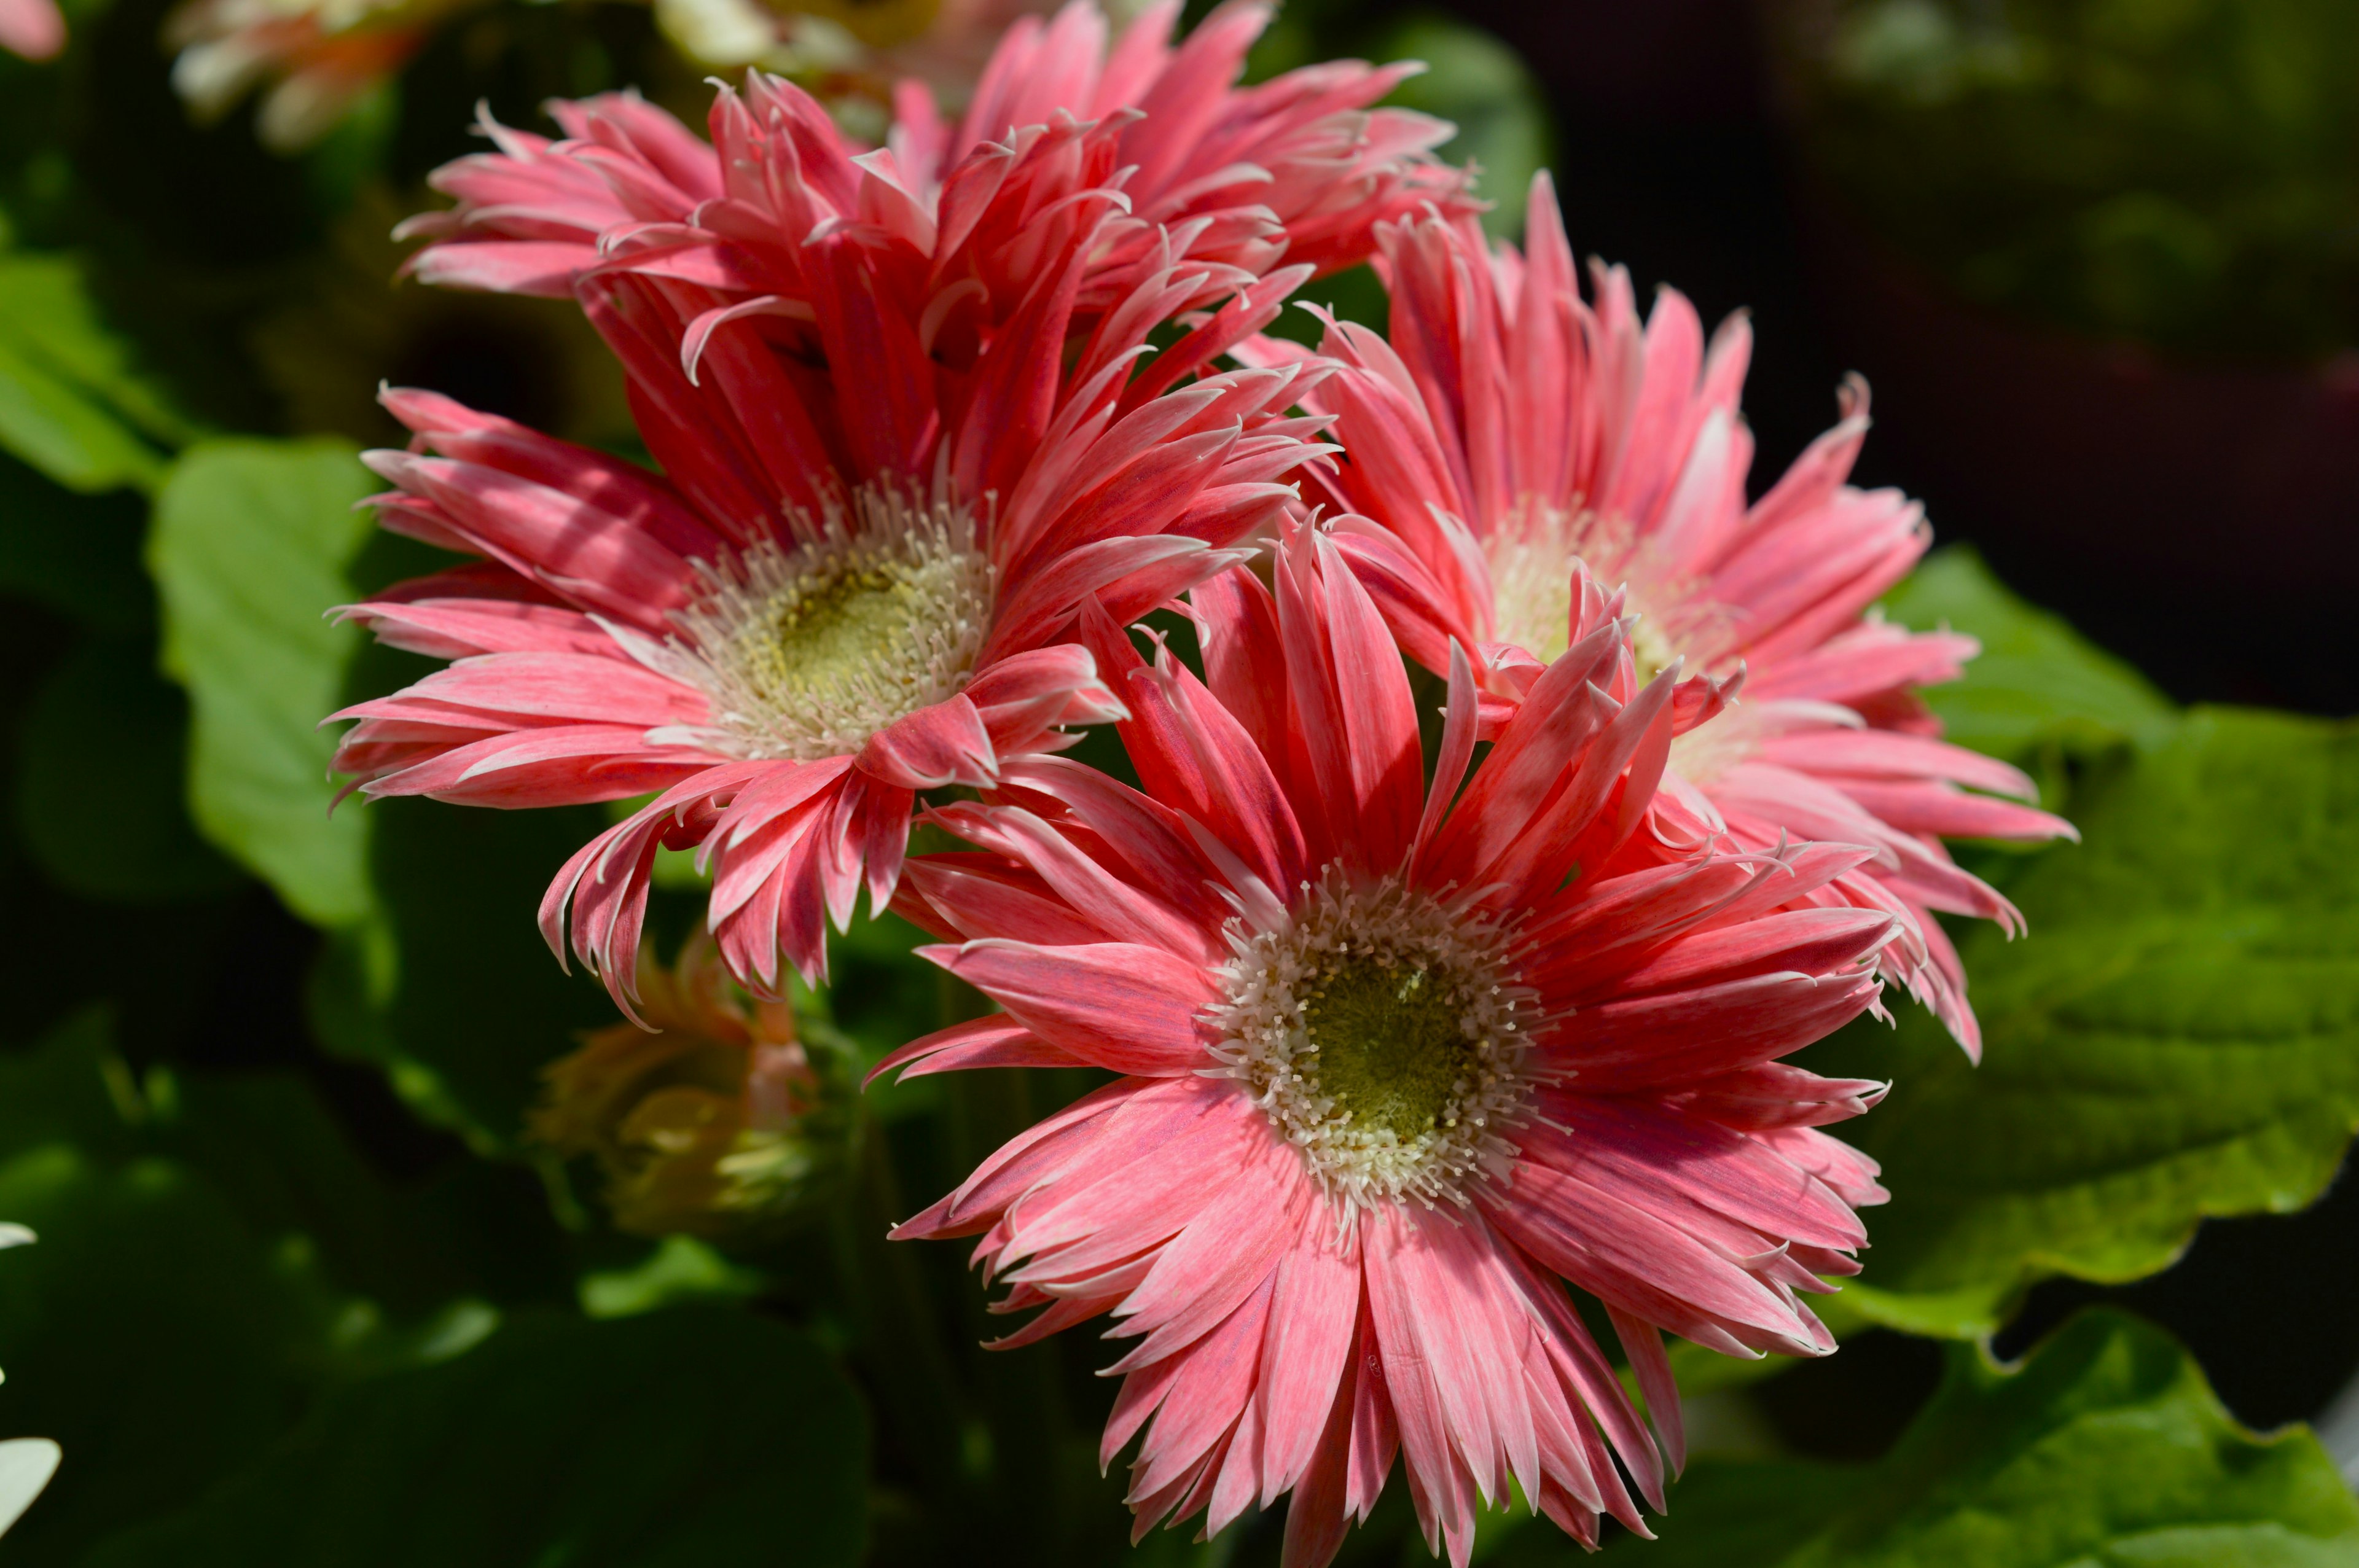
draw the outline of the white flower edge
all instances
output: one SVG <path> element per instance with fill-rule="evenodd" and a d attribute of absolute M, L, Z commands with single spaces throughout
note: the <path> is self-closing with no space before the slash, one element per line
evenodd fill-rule
<path fill-rule="evenodd" d="M 42 1492 L 57 1470 L 61 1458 L 61 1448 L 51 1439 L 35 1437 L 0 1441 L 0 1535 L 5 1535 Z"/>

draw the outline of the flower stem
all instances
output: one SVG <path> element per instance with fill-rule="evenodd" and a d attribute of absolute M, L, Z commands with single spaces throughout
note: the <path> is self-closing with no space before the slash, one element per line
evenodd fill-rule
<path fill-rule="evenodd" d="M 881 1125 L 864 1114 L 856 1131 L 857 1182 L 849 1202 L 839 1210 L 837 1239 L 864 1364 L 893 1441 L 906 1456 L 947 1526 L 973 1507 L 978 1478 L 964 1462 L 971 1417 L 934 1303 L 927 1292 L 915 1249 L 887 1238 L 889 1227 L 906 1215 Z"/>

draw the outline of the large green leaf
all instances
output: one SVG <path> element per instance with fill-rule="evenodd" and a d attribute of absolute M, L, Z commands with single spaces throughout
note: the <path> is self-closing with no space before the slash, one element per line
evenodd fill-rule
<path fill-rule="evenodd" d="M 2084 752 L 2126 741 L 2155 744 L 2166 738 L 2178 715 L 2174 706 L 2130 666 L 2084 640 L 2060 618 L 2017 599 L 1993 576 L 1970 546 L 1951 546 L 1932 555 L 1883 602 L 1889 618 L 1919 632 L 1946 627 L 1975 636 L 1984 647 L 1962 680 L 1929 690 L 1923 695 L 1943 720 L 1948 738 L 1984 752 L 2028 763 L 2049 746 Z"/>
<path fill-rule="evenodd" d="M 0 254 L 0 446 L 71 489 L 92 492 L 125 486 L 153 487 L 166 463 L 159 449 L 190 438 L 190 428 L 136 368 L 128 344 L 104 324 L 73 258 L 60 255 Z"/>
<path fill-rule="evenodd" d="M 1651 1568 L 2347 1568 L 2359 1563 L 2359 1510 L 2328 1455 L 2305 1429 L 2260 1439 L 2234 1424 L 2190 1359 L 2160 1331 L 2121 1314 L 2095 1311 L 2074 1320 L 2015 1371 L 1992 1368 L 1972 1346 L 1952 1347 L 1944 1385 L 1891 1453 L 1875 1465 L 1699 1462 L 1675 1490 L 1657 1543 L 1623 1538 L 1603 1554 Z M 1577 1550 L 1527 1529 L 1493 1562 L 1502 1564 L 1575 1560 Z"/>
<path fill-rule="evenodd" d="M 2359 734 L 2350 727 L 2247 710 L 2194 709 L 2168 742 L 2093 779 L 2075 800 L 2086 843 L 2045 852 L 2010 883 L 2030 933 L 2012 945 L 1984 925 L 1961 943 L 1987 1041 L 1984 1065 L 1973 1068 L 1920 1011 L 1900 1009 L 1897 1042 L 1877 1025 L 1856 1026 L 1807 1054 L 1813 1067 L 1897 1079 L 1885 1104 L 1841 1132 L 1883 1162 L 1892 1204 L 1867 1215 L 1874 1245 L 1852 1303 L 1875 1319 L 1921 1332 L 1967 1336 L 1995 1328 L 2032 1280 L 2059 1271 L 2102 1282 L 2133 1280 L 2170 1264 L 2204 1217 L 2297 1210 L 2313 1200 L 2338 1167 L 2359 1114 Z"/>
<path fill-rule="evenodd" d="M 516 1322 L 466 1355 L 439 1367 L 377 1379 L 341 1391 L 273 1454 L 185 1514 L 113 1541 L 90 1558 L 91 1568 L 344 1565 L 348 1568 L 514 1568 L 520 1564 L 664 1568 L 728 1563 L 818 1567 L 858 1562 L 864 1542 L 866 1421 L 853 1389 L 807 1337 L 746 1312 L 686 1306 L 602 1323 L 550 1316 Z"/>
<path fill-rule="evenodd" d="M 360 632 L 322 619 L 327 610 L 352 598 L 344 571 L 372 526 L 353 506 L 374 487 L 351 448 L 336 441 L 220 440 L 194 446 L 174 468 L 158 498 L 147 557 L 164 604 L 164 667 L 188 688 L 193 708 L 189 786 L 195 821 L 212 841 L 269 882 L 291 910 L 320 925 L 355 927 L 377 914 L 367 869 L 368 816 L 358 810 L 329 811 L 336 789 L 327 772 L 335 743 L 319 721 L 337 706 Z"/>

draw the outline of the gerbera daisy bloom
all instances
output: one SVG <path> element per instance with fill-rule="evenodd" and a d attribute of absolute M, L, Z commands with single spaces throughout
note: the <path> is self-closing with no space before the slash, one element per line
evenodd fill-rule
<path fill-rule="evenodd" d="M 66 22 L 55 0 L 0 0 L 0 48 L 28 60 L 42 61 L 55 58 L 64 48 L 67 38 Z"/>
<path fill-rule="evenodd" d="M 1136 616 L 1235 558 L 1223 547 L 1269 521 L 1295 492 L 1271 481 L 1315 454 L 1318 420 L 1285 416 L 1318 372 L 1252 370 L 1207 374 L 1210 357 L 1268 320 L 1296 272 L 1250 288 L 1133 375 L 1167 301 L 1194 286 L 1169 254 L 1090 332 L 1068 330 L 1095 231 L 1078 206 L 1045 234 L 1038 281 L 1006 319 L 955 345 L 940 341 L 918 276 L 876 265 L 873 231 L 843 224 L 802 247 L 817 313 L 691 322 L 669 284 L 628 274 L 585 281 L 582 297 L 625 362 L 638 427 L 663 476 L 422 392 L 388 393 L 386 406 L 416 436 L 412 450 L 368 455 L 396 490 L 376 502 L 386 526 L 484 560 L 396 589 L 348 612 L 396 644 L 457 661 L 401 693 L 357 705 L 336 762 L 364 790 L 506 807 L 659 796 L 583 849 L 551 885 L 541 919 L 553 947 L 571 946 L 628 1008 L 652 856 L 698 844 L 713 878 L 708 919 L 732 971 L 760 994 L 776 994 L 781 955 L 810 980 L 824 975 L 824 912 L 842 925 L 864 881 L 875 908 L 894 891 L 916 791 L 992 784 L 1008 760 L 1071 743 L 1066 729 L 1122 712 L 1068 627 L 1093 597 Z"/>
<path fill-rule="evenodd" d="M 1626 591 L 1642 675 L 1682 660 L 1703 677 L 1743 687 L 1743 702 L 1675 744 L 1664 795 L 1693 827 L 1765 850 L 1787 836 L 1873 846 L 1875 857 L 1819 895 L 1896 912 L 1905 925 L 1885 961 L 1973 1054 L 1980 1041 L 1957 956 L 1931 911 L 2021 923 L 2006 898 L 1950 860 L 1942 836 L 2040 839 L 2073 832 L 2060 818 L 1998 795 L 2037 798 L 2031 780 L 2009 765 L 1945 742 L 1915 687 L 1957 677 L 1978 645 L 1953 632 L 1917 634 L 1882 622 L 1872 603 L 1909 571 L 1931 542 L 1920 506 L 1895 490 L 1861 491 L 1845 482 L 1868 426 L 1866 384 L 1854 377 L 1843 391 L 1843 416 L 1756 502 L 1745 495 L 1753 442 L 1736 407 L 1751 346 L 1747 320 L 1733 317 L 1707 344 L 1692 306 L 1667 287 L 1642 328 L 1625 271 L 1598 265 L 1585 301 L 1546 175 L 1533 183 L 1527 254 L 1487 244 L 1475 225 L 1430 218 L 1384 228 L 1381 262 L 1392 296 L 1389 338 L 1352 323 L 1332 322 L 1321 351 L 1346 366 L 1312 395 L 1346 452 L 1311 482 L 1345 513 L 1333 535 L 1410 656 L 1440 673 L 1452 638 L 1479 650 L 1478 676 L 1490 721 L 1509 714 L 1567 642 L 1576 563 Z M 1263 341 L 1251 357 L 1283 363 L 1294 351 Z"/>
<path fill-rule="evenodd" d="M 331 131 L 362 95 L 405 66 L 451 13 L 470 7 L 477 0 L 190 0 L 173 13 L 166 27 L 167 43 L 179 50 L 171 73 L 174 86 L 198 120 L 215 120 L 257 85 L 264 91 L 255 127 L 264 145 L 282 153 L 299 151 Z"/>
<path fill-rule="evenodd" d="M 484 123 L 499 151 L 456 160 L 433 177 L 457 206 L 412 220 L 404 232 L 432 238 L 412 263 L 421 279 L 457 287 L 563 296 L 586 267 L 627 266 L 715 289 L 715 303 L 807 302 L 799 246 L 818 227 L 841 221 L 877 224 L 932 255 L 932 295 L 952 321 L 1013 285 L 1020 293 L 1042 248 L 1037 229 L 1080 192 L 1119 183 L 1129 218 L 1103 230 L 1081 308 L 1085 319 L 1127 294 L 1127 278 L 1167 232 L 1181 254 L 1256 277 L 1283 259 L 1329 272 L 1366 258 L 1376 223 L 1434 205 L 1471 211 L 1465 175 L 1429 155 L 1452 127 L 1411 111 L 1368 108 L 1418 66 L 1328 62 L 1239 89 L 1245 53 L 1273 14 L 1260 0 L 1231 0 L 1173 47 L 1179 0 L 1154 5 L 1109 46 L 1107 22 L 1091 0 L 1074 0 L 1049 24 L 1021 17 L 995 49 L 965 113 L 950 122 L 922 83 L 902 83 L 887 147 L 872 151 L 849 141 L 811 95 L 777 78 L 749 72 L 744 94 L 723 91 L 710 118 L 710 146 L 665 113 L 627 93 L 550 105 L 567 137 L 558 142 Z M 1231 290 L 1239 279 L 1223 271 L 1202 286 L 1205 299 Z"/>
<path fill-rule="evenodd" d="M 1275 595 L 1241 569 L 1194 590 L 1209 685 L 1165 654 L 1145 666 L 1106 617 L 1092 618 L 1092 646 L 1134 716 L 1121 727 L 1144 794 L 1057 757 L 1004 769 L 997 803 L 944 806 L 940 821 L 981 849 L 913 860 L 902 905 L 952 942 L 923 951 L 1006 1010 L 911 1044 L 879 1069 L 1086 1065 L 1125 1075 L 1011 1141 L 897 1236 L 982 1235 L 976 1259 L 1012 1287 L 996 1310 L 1044 1309 L 1004 1344 L 1021 1344 L 1107 1312 L 1132 1341 L 1103 1456 L 1143 1433 L 1129 1493 L 1140 1530 L 1204 1510 L 1208 1533 L 1291 1490 L 1286 1561 L 1315 1568 L 1375 1502 L 1398 1448 L 1428 1541 L 1465 1563 L 1477 1506 L 1521 1495 L 1589 1544 L 1603 1512 L 1646 1530 L 1614 1461 L 1657 1509 L 1683 1448 L 1661 1329 L 1732 1354 L 1828 1352 L 1833 1342 L 1796 1292 L 1827 1291 L 1865 1238 L 1853 1206 L 1881 1200 L 1873 1163 L 1815 1129 L 1866 1109 L 1876 1086 L 1824 1079 L 1777 1061 L 1875 1004 L 1874 958 L 1894 925 L 1881 911 L 1777 908 L 1868 859 L 1866 849 L 1789 845 L 1775 855 L 1672 854 L 1644 825 L 1671 736 L 1672 675 L 1639 686 L 1620 607 L 1584 584 L 1573 645 L 1543 671 L 1475 767 L 1478 694 L 1469 662 L 1454 658 L 1437 769 L 1427 785 L 1408 676 L 1373 603 L 1326 536 L 1298 529 L 1277 564 Z M 1558 1277 L 1602 1301 L 1645 1390 L 1650 1436 Z"/>

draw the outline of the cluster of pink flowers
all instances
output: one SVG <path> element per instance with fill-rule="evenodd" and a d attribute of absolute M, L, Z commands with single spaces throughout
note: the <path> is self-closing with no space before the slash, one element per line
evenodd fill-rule
<path fill-rule="evenodd" d="M 1288 1494 L 1288 1562 L 1325 1563 L 1400 1458 L 1429 1543 L 1464 1563 L 1477 1509 L 1519 1494 L 1585 1542 L 1608 1513 L 1641 1533 L 1684 1449 L 1664 1333 L 1737 1356 L 1832 1349 L 1803 1298 L 1854 1269 L 1875 1167 L 1820 1128 L 1867 1110 L 1882 1090 L 1782 1063 L 1904 985 L 1974 1047 L 1963 973 L 1932 912 L 2016 921 L 2005 899 L 1950 860 L 1940 838 L 2064 833 L 2017 772 L 1941 742 L 1915 687 L 1955 676 L 1971 642 L 1886 625 L 1872 608 L 1929 543 L 1915 503 L 1845 483 L 1865 427 L 1865 392 L 1781 480 L 1748 503 L 1743 321 L 1707 342 L 1687 301 L 1666 291 L 1642 324 L 1620 270 L 1581 280 L 1545 182 L 1523 252 L 1484 241 L 1465 175 L 1433 156 L 1448 127 L 1377 103 L 1401 72 L 1343 61 L 1237 85 L 1266 7 L 1231 3 L 1175 45 L 1169 4 L 1118 35 L 1083 1 L 1010 35 L 956 122 L 911 86 L 885 147 L 855 146 L 803 92 L 758 73 L 716 96 L 706 140 L 633 96 L 556 105 L 562 141 L 486 124 L 496 147 L 439 176 L 456 206 L 413 222 L 428 282 L 575 298 L 621 361 L 653 471 L 418 391 L 386 394 L 413 446 L 374 455 L 385 524 L 469 558 L 349 610 L 386 642 L 451 661 L 405 691 L 353 707 L 339 762 L 363 792 L 510 807 L 647 798 L 556 876 L 540 921 L 632 1011 L 653 857 L 694 849 L 720 959 L 757 997 L 826 973 L 828 926 L 889 905 L 942 939 L 924 952 L 1001 1010 L 906 1046 L 878 1070 L 1091 1065 L 1116 1078 L 1011 1142 L 901 1234 L 970 1236 L 1027 1342 L 1104 1314 L 1129 1346 L 1104 1457 L 1137 1440 L 1130 1494 L 1141 1529 L 1202 1515 L 1209 1531 Z M 1307 279 L 1367 260 L 1392 290 L 1390 330 L 1332 321 L 1315 352 L 1265 335 Z M 1099 723 L 1115 725 L 1137 786 L 1060 754 Z M 1642 1397 L 1630 1395 L 1565 1284 L 1601 1303 Z M 1139 641 L 1133 623 L 1160 609 L 1185 616 L 1200 658 Z M 908 858 L 919 815 L 974 848 Z"/>

